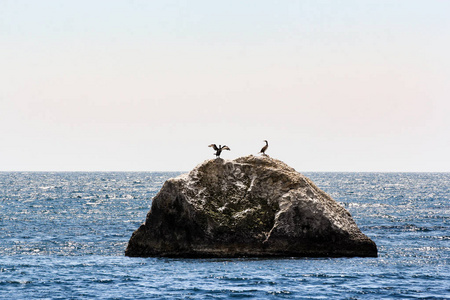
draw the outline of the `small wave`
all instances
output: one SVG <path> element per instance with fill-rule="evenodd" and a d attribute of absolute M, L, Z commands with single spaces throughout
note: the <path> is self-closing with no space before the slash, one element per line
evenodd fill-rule
<path fill-rule="evenodd" d="M 344 203 L 344 205 L 348 207 L 363 208 L 375 208 L 386 207 L 390 207 L 391 205 L 379 203 L 358 203 L 352 202 L 350 203 Z"/>
<path fill-rule="evenodd" d="M 364 227 L 369 229 L 388 230 L 395 230 L 416 232 L 426 232 L 437 231 L 446 230 L 449 228 L 442 226 L 433 226 L 429 227 L 421 226 L 417 226 L 413 224 L 405 224 L 403 225 L 380 225 L 370 226 L 366 226 Z"/>
<path fill-rule="evenodd" d="M 0 285 L 8 284 L 19 285 L 25 285 L 30 284 L 33 282 L 29 280 L 7 280 L 5 281 L 0 281 Z"/>
<path fill-rule="evenodd" d="M 280 296 L 290 295 L 293 293 L 287 290 L 282 290 L 280 291 L 273 291 L 267 292 L 267 295 Z"/>
<path fill-rule="evenodd" d="M 47 190 L 54 189 L 57 187 L 55 186 L 42 186 L 38 188 L 42 190 Z"/>

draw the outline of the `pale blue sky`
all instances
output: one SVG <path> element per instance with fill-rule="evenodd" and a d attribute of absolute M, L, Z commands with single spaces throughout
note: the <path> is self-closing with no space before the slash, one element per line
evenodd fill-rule
<path fill-rule="evenodd" d="M 300 171 L 450 171 L 450 1 L 110 1 L 0 1 L 0 170 L 73 170 L 185 171 L 213 156 L 209 143 L 226 144 L 233 150 L 221 156 L 229 159 L 257 153 L 267 139 L 270 144 L 267 154 L 284 161 Z"/>

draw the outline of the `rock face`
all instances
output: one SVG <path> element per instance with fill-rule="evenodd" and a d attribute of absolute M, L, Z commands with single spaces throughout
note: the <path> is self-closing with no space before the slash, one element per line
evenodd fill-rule
<path fill-rule="evenodd" d="M 251 155 L 230 161 L 221 159 L 208 160 L 194 168 L 191 172 L 166 181 L 160 191 L 154 198 L 145 222 L 133 234 L 124 255 L 143 257 L 155 256 L 176 257 L 267 257 L 281 256 L 310 257 L 362 256 L 377 257 L 377 248 L 374 242 L 361 232 L 349 213 L 327 194 L 321 190 L 310 180 L 282 162 L 265 156 L 256 157 Z"/>

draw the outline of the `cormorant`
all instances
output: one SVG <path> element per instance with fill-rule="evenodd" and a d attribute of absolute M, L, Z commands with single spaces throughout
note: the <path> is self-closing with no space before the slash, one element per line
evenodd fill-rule
<path fill-rule="evenodd" d="M 218 148 L 216 145 L 217 144 L 211 144 L 207 147 L 212 147 L 216 152 L 215 151 L 216 158 L 220 157 L 220 155 L 223 149 L 224 150 L 229 150 L 231 149 L 227 146 L 225 145 L 221 146 L 220 144 Z"/>
<path fill-rule="evenodd" d="M 263 153 L 261 154 L 266 155 L 265 152 L 267 150 L 268 146 L 268 141 L 266 140 L 263 141 L 267 144 L 260 150 L 259 154 L 260 153 Z"/>

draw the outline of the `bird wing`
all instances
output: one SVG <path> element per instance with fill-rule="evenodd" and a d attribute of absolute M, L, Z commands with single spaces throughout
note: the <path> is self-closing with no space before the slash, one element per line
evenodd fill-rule
<path fill-rule="evenodd" d="M 207 147 L 212 147 L 213 149 L 217 151 L 218 150 L 219 150 L 217 146 L 215 145 L 217 144 L 211 144 Z"/>
<path fill-rule="evenodd" d="M 227 146 L 225 145 L 221 148 L 224 150 L 232 150 Z"/>

